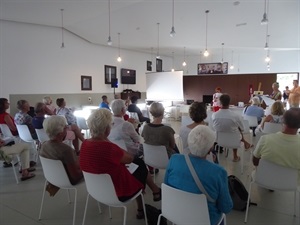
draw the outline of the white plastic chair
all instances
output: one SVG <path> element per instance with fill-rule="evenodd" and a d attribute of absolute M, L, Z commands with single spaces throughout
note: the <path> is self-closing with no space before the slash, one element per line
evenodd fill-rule
<path fill-rule="evenodd" d="M 83 219 L 82 225 L 86 224 L 85 223 L 86 213 L 88 204 L 89 196 L 91 196 L 97 201 L 112 207 L 124 207 L 123 225 L 126 225 L 127 212 L 127 208 L 126 205 L 137 198 L 139 196 L 141 196 L 142 200 L 144 213 L 145 215 L 145 219 L 146 225 L 148 225 L 143 195 L 141 190 L 134 196 L 130 199 L 128 201 L 124 202 L 119 201 L 118 197 L 117 197 L 113 183 L 109 174 L 94 174 L 86 172 L 83 171 L 83 173 L 88 193 L 86 201 Z M 111 219 L 111 212 L 109 209 L 110 217 Z"/>
<path fill-rule="evenodd" d="M 79 184 L 73 185 L 71 184 L 62 162 L 59 160 L 54 160 L 45 158 L 41 156 L 40 155 L 40 159 L 43 170 L 44 175 L 46 180 L 44 186 L 41 204 L 39 215 L 39 220 L 41 220 L 41 217 L 45 194 L 47 182 L 48 182 L 60 188 L 61 189 L 67 189 L 68 193 L 68 200 L 70 204 L 70 195 L 69 190 L 72 189 L 75 191 L 74 205 L 73 214 L 73 225 L 75 225 L 76 212 L 77 196 L 77 190 L 76 186 Z"/>
<path fill-rule="evenodd" d="M 5 158 L 7 157 L 12 158 L 11 162 L 13 171 L 16 181 L 17 185 L 19 182 L 19 180 L 17 176 L 17 172 L 16 172 L 14 159 L 17 158 L 18 163 L 19 162 L 19 158 L 17 154 L 6 155 L 0 148 L 0 160 L 6 161 Z"/>
<path fill-rule="evenodd" d="M 145 164 L 146 164 L 154 168 L 154 172 L 155 170 L 155 168 L 162 169 L 166 169 L 169 161 L 169 159 L 166 148 L 165 146 L 156 146 L 143 143 L 144 158 Z M 155 181 L 155 172 L 154 174 L 154 183 Z"/>
<path fill-rule="evenodd" d="M 187 224 L 194 225 L 198 224 L 205 225 L 210 225 L 209 210 L 208 212 L 207 197 L 203 194 L 196 194 L 188 192 L 183 191 L 169 186 L 163 183 L 162 186 L 162 213 L 159 215 L 157 225 L 159 225 L 162 216 L 163 216 L 174 224 Z M 218 224 L 220 224 L 224 219 L 224 225 L 226 225 L 226 216 L 227 215 L 223 214 Z"/>
<path fill-rule="evenodd" d="M 188 125 L 194 122 L 193 121 L 190 117 L 191 116 L 182 115 L 181 118 L 181 127 L 187 126 Z"/>
<path fill-rule="evenodd" d="M 266 123 L 265 121 L 264 126 L 262 130 L 263 133 L 267 134 L 280 132 L 281 131 L 283 126 L 282 125 L 282 124 L 267 122 Z"/>
<path fill-rule="evenodd" d="M 249 126 L 252 127 L 257 127 L 258 126 L 258 122 L 257 117 L 253 116 L 243 115 L 243 117 L 244 119 L 249 121 Z"/>
<path fill-rule="evenodd" d="M 4 137 L 11 138 L 16 143 L 20 141 L 19 137 L 15 136 L 11 133 L 11 131 L 7 125 L 8 124 L 0 124 L 0 129 Z"/>
<path fill-rule="evenodd" d="M 217 132 L 217 141 L 218 145 L 228 150 L 229 149 L 237 149 L 242 148 L 241 155 L 241 174 L 243 174 L 243 173 L 244 167 L 243 169 L 244 163 L 244 147 L 242 147 L 241 142 L 241 137 L 240 133 L 221 132 Z M 218 152 L 218 158 L 219 160 L 220 149 Z"/>
<path fill-rule="evenodd" d="M 31 154 L 35 156 L 37 162 L 38 156 L 37 151 L 37 147 L 36 142 L 32 137 L 31 134 L 27 125 L 18 125 L 18 124 L 16 125 L 18 132 L 19 136 L 21 139 L 21 140 L 30 144 L 31 144 L 32 148 L 30 148 Z"/>
<path fill-rule="evenodd" d="M 84 117 L 76 117 L 76 122 L 79 128 L 85 131 L 85 137 L 86 139 L 89 138 L 89 127 L 87 125 L 86 121 Z"/>
<path fill-rule="evenodd" d="M 294 191 L 294 217 L 296 214 L 296 196 L 297 188 L 298 170 L 296 169 L 285 167 L 271 162 L 263 159 L 260 159 L 258 167 L 257 167 L 249 186 L 249 192 L 247 205 L 245 217 L 245 224 L 247 220 L 249 208 L 249 203 L 250 201 L 252 184 L 255 183 L 259 186 L 263 187 L 267 189 L 282 191 Z"/>
<path fill-rule="evenodd" d="M 43 143 L 49 140 L 49 138 L 47 134 L 44 129 L 35 129 L 35 130 L 37 134 L 38 140 L 41 142 L 39 143 Z"/>

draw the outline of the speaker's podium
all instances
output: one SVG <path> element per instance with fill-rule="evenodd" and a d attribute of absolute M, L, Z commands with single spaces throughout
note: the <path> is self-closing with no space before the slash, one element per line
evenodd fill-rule
<path fill-rule="evenodd" d="M 123 100 L 127 100 L 129 97 L 129 100 L 132 96 L 136 96 L 139 100 L 141 97 L 141 92 L 137 91 L 134 91 L 130 89 L 125 89 L 125 91 L 124 89 L 122 93 L 121 91 L 121 99 Z"/>

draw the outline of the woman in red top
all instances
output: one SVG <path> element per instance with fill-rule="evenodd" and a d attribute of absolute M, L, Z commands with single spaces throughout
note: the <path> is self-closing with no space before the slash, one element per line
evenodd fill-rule
<path fill-rule="evenodd" d="M 83 171 L 96 174 L 102 174 L 106 173 L 111 176 L 117 195 L 120 201 L 125 201 L 133 197 L 136 193 L 145 188 L 145 184 L 147 184 L 153 192 L 153 200 L 158 202 L 161 198 L 161 189 L 155 185 L 150 175 L 144 162 L 140 159 L 136 158 L 108 140 L 108 136 L 111 130 L 112 118 L 112 113 L 108 110 L 103 108 L 97 110 L 92 113 L 87 122 L 90 129 L 91 135 L 92 138 L 84 141 L 81 146 L 80 157 L 80 166 Z M 142 204 L 141 197 L 137 197 L 138 212 L 136 218 L 140 219 L 144 218 L 143 208 Z M 132 162 L 139 165 L 135 172 L 131 175 L 125 165 Z"/>
<path fill-rule="evenodd" d="M 14 136 L 18 135 L 17 129 L 12 116 L 5 111 L 9 108 L 9 104 L 10 105 L 6 98 L 0 98 L 0 124 L 6 124 L 9 128 Z"/>

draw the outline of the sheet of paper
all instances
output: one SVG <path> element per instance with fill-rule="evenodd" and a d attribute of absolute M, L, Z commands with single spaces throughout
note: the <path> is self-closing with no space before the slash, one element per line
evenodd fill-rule
<path fill-rule="evenodd" d="M 126 164 L 126 166 L 128 170 L 132 175 L 139 166 L 138 165 L 134 163 L 129 163 L 131 164 Z"/>
<path fill-rule="evenodd" d="M 272 104 L 276 101 L 270 98 L 265 95 L 261 95 L 260 97 L 261 97 L 267 106 L 273 105 Z"/>

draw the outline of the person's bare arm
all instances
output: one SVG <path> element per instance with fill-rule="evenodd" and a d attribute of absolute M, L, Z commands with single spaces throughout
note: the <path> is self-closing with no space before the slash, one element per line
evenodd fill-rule
<path fill-rule="evenodd" d="M 258 166 L 260 158 L 258 158 L 254 156 L 253 155 L 252 161 L 254 166 Z"/>
<path fill-rule="evenodd" d="M 264 128 L 264 124 L 267 122 L 270 122 L 272 120 L 272 116 L 270 115 L 269 115 L 265 117 L 261 123 L 261 128 L 263 129 Z"/>
<path fill-rule="evenodd" d="M 4 120 L 7 125 L 11 131 L 17 131 L 17 129 L 14 123 L 10 117 L 11 116 L 7 115 L 4 117 Z"/>
<path fill-rule="evenodd" d="M 74 162 L 66 164 L 66 169 L 69 176 L 69 178 L 72 184 L 74 184 L 81 180 L 83 177 L 83 175 L 78 162 Z"/>
<path fill-rule="evenodd" d="M 120 163 L 127 164 L 131 163 L 133 160 L 133 156 L 124 150 L 122 149 L 124 153 L 122 159 L 121 157 Z"/>

